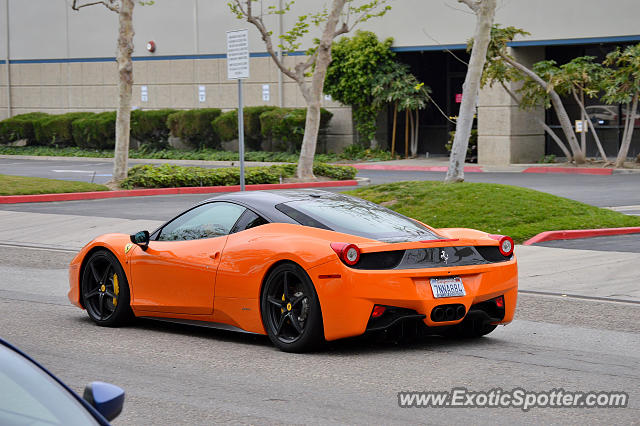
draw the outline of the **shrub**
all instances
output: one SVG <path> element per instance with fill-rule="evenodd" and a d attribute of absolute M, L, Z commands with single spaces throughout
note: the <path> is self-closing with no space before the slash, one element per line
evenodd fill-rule
<path fill-rule="evenodd" d="M 0 143 L 7 143 L 23 139 L 27 139 L 27 145 L 35 144 L 34 125 L 35 122 L 48 116 L 48 114 L 39 112 L 22 114 L 0 121 Z"/>
<path fill-rule="evenodd" d="M 213 131 L 221 141 L 230 141 L 238 138 L 238 129 L 237 110 L 232 110 L 224 113 L 217 117 L 212 121 Z"/>
<path fill-rule="evenodd" d="M 243 109 L 244 124 L 245 146 L 249 149 L 260 150 L 263 137 L 261 130 L 260 115 L 265 112 L 277 109 L 277 107 L 269 106 L 255 106 L 251 107 L 247 107 Z M 220 116 L 213 120 L 212 124 L 215 133 L 219 136 L 222 141 L 230 141 L 238 138 L 238 131 L 237 110 L 233 110 L 224 113 Z"/>
<path fill-rule="evenodd" d="M 124 188 L 142 187 L 149 188 L 209 186 L 223 186 L 238 185 L 240 181 L 240 173 L 238 168 L 223 168 L 211 169 L 196 167 L 186 167 L 174 165 L 164 164 L 159 166 L 143 165 L 135 166 L 129 170 L 128 178 L 120 185 Z M 280 176 L 276 168 L 264 167 L 250 167 L 245 170 L 245 180 L 246 184 L 278 183 Z"/>
<path fill-rule="evenodd" d="M 357 168 L 350 166 L 345 166 L 333 165 L 322 163 L 314 163 L 313 170 L 314 175 L 318 176 L 322 176 L 338 180 L 350 180 L 354 179 L 357 173 Z"/>
<path fill-rule="evenodd" d="M 217 136 L 214 132 L 211 124 L 213 120 L 221 114 L 221 110 L 216 108 L 201 109 L 181 111 L 171 114 L 167 118 L 167 125 L 172 136 L 180 138 L 186 143 L 195 148 L 207 147 L 214 148 L 219 147 L 219 140 Z"/>
<path fill-rule="evenodd" d="M 285 149 L 289 152 L 294 152 L 299 150 L 301 146 L 304 134 L 306 115 L 306 109 L 277 108 L 264 112 L 260 115 L 261 130 L 262 136 L 269 138 L 274 141 L 283 143 L 277 144 L 279 149 Z M 321 108 L 320 130 L 318 134 L 325 134 L 330 120 L 333 114 L 325 109 Z"/>
<path fill-rule="evenodd" d="M 172 109 L 162 109 L 160 110 L 135 110 L 131 112 L 131 137 L 139 141 L 143 144 L 147 144 L 154 149 L 160 149 L 168 147 L 169 130 L 167 126 L 167 120 L 168 116 L 179 111 Z"/>
<path fill-rule="evenodd" d="M 344 148 L 344 150 L 340 157 L 349 160 L 378 160 L 376 161 L 385 160 L 393 160 L 393 155 L 388 151 L 377 149 L 364 148 L 361 144 L 353 144 Z"/>
<path fill-rule="evenodd" d="M 47 116 L 40 119 L 34 123 L 34 131 L 35 141 L 37 145 L 48 146 L 67 146 L 73 144 L 72 122 L 82 118 L 88 118 L 96 114 L 89 112 L 73 112 L 64 114 Z"/>
<path fill-rule="evenodd" d="M 260 116 L 265 112 L 274 110 L 279 108 L 272 106 L 255 106 L 251 107 L 247 107 L 243 109 L 244 126 L 247 145 L 250 149 L 260 150 L 260 146 L 262 139 Z"/>
<path fill-rule="evenodd" d="M 466 155 L 465 162 L 473 163 L 477 163 L 478 159 L 477 143 L 478 139 L 478 133 L 477 129 L 472 129 L 469 138 L 467 151 Z M 449 139 L 445 146 L 445 147 L 449 153 L 451 152 L 455 136 L 455 131 L 449 131 Z"/>
<path fill-rule="evenodd" d="M 113 149 L 115 145 L 115 131 L 116 111 L 98 113 L 89 117 L 77 119 L 72 122 L 72 129 L 73 139 L 77 147 L 93 149 Z"/>
<path fill-rule="evenodd" d="M 147 165 L 138 165 L 131 168 L 126 179 L 121 184 L 122 188 L 130 189 L 135 187 L 154 188 L 179 187 L 210 186 L 223 186 L 238 185 L 240 181 L 240 175 L 239 168 L 218 168 L 214 169 L 197 167 L 188 167 L 166 164 L 157 166 Z M 296 164 L 278 165 L 268 167 L 250 167 L 245 170 L 245 184 L 279 183 L 281 177 L 290 177 L 294 175 L 296 170 Z M 338 166 L 320 163 L 314 163 L 314 174 L 342 180 L 347 179 L 353 179 L 358 170 L 350 166 Z"/>

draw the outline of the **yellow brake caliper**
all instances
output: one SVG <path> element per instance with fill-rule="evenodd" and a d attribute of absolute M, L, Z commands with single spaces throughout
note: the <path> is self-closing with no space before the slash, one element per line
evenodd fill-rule
<path fill-rule="evenodd" d="M 113 298 L 113 305 L 116 306 L 117 306 L 117 297 L 119 293 L 119 287 L 118 278 L 117 274 L 114 274 L 113 276 L 113 280 L 114 294 L 117 296 Z"/>
<path fill-rule="evenodd" d="M 282 297 L 282 301 L 285 301 L 285 296 L 283 293 Z M 281 313 L 284 313 L 284 309 L 282 307 L 281 309 Z"/>

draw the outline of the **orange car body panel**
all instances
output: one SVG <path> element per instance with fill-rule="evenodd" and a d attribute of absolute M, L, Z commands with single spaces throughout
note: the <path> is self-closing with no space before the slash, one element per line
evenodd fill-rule
<path fill-rule="evenodd" d="M 307 272 L 316 288 L 323 316 L 325 339 L 332 340 L 362 334 L 365 330 L 374 304 L 409 308 L 426 315 L 425 324 L 431 326 L 456 324 L 462 320 L 434 324 L 429 317 L 432 308 L 442 303 L 462 303 L 468 309 L 473 304 L 502 295 L 505 299 L 505 318 L 499 323 L 506 324 L 513 319 L 517 298 L 517 262 L 515 258 L 504 262 L 444 268 L 373 270 L 363 270 L 347 267 L 330 247 L 330 242 L 356 243 L 363 252 L 398 250 L 412 248 L 475 245 L 498 245 L 498 241 L 490 238 L 484 232 L 463 228 L 435 230 L 440 236 L 458 241 L 432 241 L 389 244 L 351 235 L 299 225 L 272 223 L 222 237 L 187 241 L 151 241 L 147 250 L 134 246 L 125 254 L 125 248 L 130 242 L 128 234 L 105 234 L 84 247 L 71 263 L 69 298 L 74 305 L 82 307 L 79 287 L 83 261 L 91 251 L 101 247 L 110 250 L 116 255 L 127 275 L 131 293 L 131 306 L 136 316 L 204 321 L 227 324 L 252 333 L 266 334 L 261 318 L 260 297 L 262 286 L 271 268 L 283 261 L 295 262 Z M 430 277 L 460 276 L 467 296 L 434 300 L 430 285 Z"/>

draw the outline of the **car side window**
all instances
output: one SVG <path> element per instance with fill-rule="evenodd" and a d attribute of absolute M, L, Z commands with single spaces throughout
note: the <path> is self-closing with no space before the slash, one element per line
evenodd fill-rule
<path fill-rule="evenodd" d="M 230 233 L 235 233 L 259 226 L 269 223 L 268 221 L 250 210 L 248 208 L 237 222 Z"/>
<path fill-rule="evenodd" d="M 197 207 L 187 212 L 173 220 L 163 227 L 157 239 L 160 241 L 177 241 L 213 238 L 229 234 L 234 225 L 246 209 L 238 205 L 226 202 L 212 202 Z"/>

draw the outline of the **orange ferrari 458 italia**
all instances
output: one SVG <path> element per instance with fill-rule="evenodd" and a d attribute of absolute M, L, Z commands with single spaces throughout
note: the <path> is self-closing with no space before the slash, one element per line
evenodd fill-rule
<path fill-rule="evenodd" d="M 137 317 L 151 318 L 268 335 L 274 345 L 284 351 L 301 352 L 316 348 L 323 342 L 373 332 L 400 333 L 410 325 L 434 334 L 470 337 L 479 337 L 512 320 L 517 300 L 517 266 L 512 238 L 464 228 L 435 229 L 376 204 L 346 195 L 316 190 L 260 191 L 225 194 L 207 200 L 180 214 L 152 232 L 142 231 L 132 235 L 104 234 L 85 246 L 71 262 L 69 299 L 75 305 L 86 310 L 92 320 L 100 326 L 119 326 Z"/>

